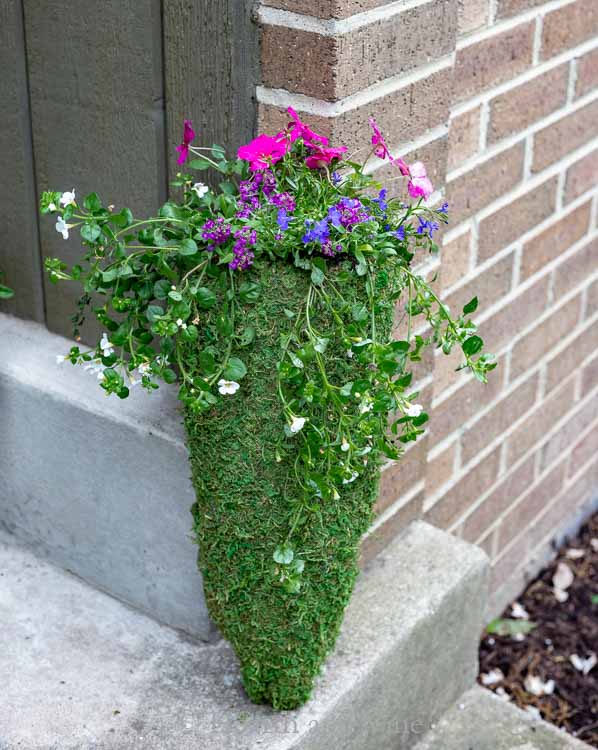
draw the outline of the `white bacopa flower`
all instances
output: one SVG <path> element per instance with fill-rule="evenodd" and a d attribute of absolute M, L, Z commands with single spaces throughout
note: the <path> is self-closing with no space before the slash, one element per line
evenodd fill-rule
<path fill-rule="evenodd" d="M 52 202 L 48 205 L 48 210 L 51 212 L 53 212 L 57 210 L 57 209 L 56 205 Z"/>
<path fill-rule="evenodd" d="M 504 679 L 504 674 L 500 668 L 496 668 L 487 673 L 483 673 L 479 676 L 481 681 L 484 686 L 490 686 L 496 684 Z"/>
<path fill-rule="evenodd" d="M 75 190 L 73 187 L 72 191 L 67 191 L 62 193 L 60 200 L 60 204 L 65 207 L 69 205 L 75 205 L 76 201 L 75 194 Z"/>
<path fill-rule="evenodd" d="M 102 356 L 107 357 L 114 353 L 114 349 L 108 338 L 108 335 L 105 331 L 102 335 L 99 345 L 102 353 Z"/>
<path fill-rule="evenodd" d="M 146 362 L 142 362 L 138 367 L 138 372 L 142 375 L 148 375 L 150 371 L 150 363 Z"/>
<path fill-rule="evenodd" d="M 350 445 L 347 441 L 346 438 L 343 437 L 341 444 L 341 450 L 344 452 L 348 452 L 350 447 Z"/>
<path fill-rule="evenodd" d="M 346 356 L 351 359 L 354 357 L 354 353 L 352 349 L 348 349 L 346 353 Z"/>
<path fill-rule="evenodd" d="M 528 674 L 524 682 L 524 687 L 527 692 L 537 696 L 549 695 L 553 694 L 555 687 L 555 682 L 551 679 L 544 681 L 539 676 Z"/>
<path fill-rule="evenodd" d="M 362 401 L 359 406 L 359 410 L 360 414 L 364 414 L 369 412 L 372 410 L 373 406 L 372 400 L 366 397 Z"/>
<path fill-rule="evenodd" d="M 237 392 L 240 387 L 239 382 L 221 379 L 218 382 L 218 390 L 221 395 L 233 395 Z"/>
<path fill-rule="evenodd" d="M 176 325 L 183 330 L 187 328 L 187 324 L 180 318 L 179 317 L 176 321 Z"/>
<path fill-rule="evenodd" d="M 410 417 L 415 418 L 419 417 L 423 411 L 423 406 L 419 404 L 408 404 L 405 414 Z"/>
<path fill-rule="evenodd" d="M 193 185 L 192 189 L 197 195 L 200 199 L 209 192 L 209 187 L 202 182 L 198 182 Z"/>
<path fill-rule="evenodd" d="M 298 433 L 304 426 L 306 422 L 306 418 L 301 417 L 293 416 L 291 423 L 289 427 L 290 432 L 294 434 Z"/>
<path fill-rule="evenodd" d="M 591 671 L 598 662 L 597 654 L 592 651 L 587 658 L 583 658 L 576 654 L 572 654 L 570 657 L 570 661 L 574 668 L 586 675 Z"/>
<path fill-rule="evenodd" d="M 62 216 L 58 216 L 55 226 L 57 232 L 59 232 L 65 240 L 69 238 L 69 229 L 75 226 L 71 224 L 67 224 L 64 220 Z"/>
<path fill-rule="evenodd" d="M 511 614 L 512 617 L 518 619 L 529 620 L 529 613 L 525 609 L 519 602 L 516 602 L 512 605 Z"/>

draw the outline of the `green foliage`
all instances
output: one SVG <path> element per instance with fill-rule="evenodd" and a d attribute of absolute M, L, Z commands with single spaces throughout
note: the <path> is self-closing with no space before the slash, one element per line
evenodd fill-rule
<path fill-rule="evenodd" d="M 519 619 L 498 618 L 490 622 L 486 629 L 488 634 L 495 634 L 501 636 L 515 636 L 521 634 L 527 634 L 537 627 L 536 623 L 527 620 Z"/>
<path fill-rule="evenodd" d="M 14 292 L 12 289 L 1 283 L 0 284 L 0 299 L 9 299 L 14 296 Z M 2 272 L 0 272 L 0 283 L 2 279 Z"/>

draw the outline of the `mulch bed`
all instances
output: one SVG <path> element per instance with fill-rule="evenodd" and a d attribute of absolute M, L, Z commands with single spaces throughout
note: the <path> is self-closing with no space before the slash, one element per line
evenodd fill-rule
<path fill-rule="evenodd" d="M 510 621 L 501 627 L 525 627 L 525 614 L 536 627 L 527 634 L 504 635 L 486 634 L 480 643 L 480 683 L 524 709 L 547 720 L 594 747 L 598 748 L 598 663 L 593 667 L 593 652 L 598 658 L 598 513 L 583 526 L 577 537 L 568 541 L 559 551 L 555 560 L 532 582 L 518 599 L 514 610 L 510 605 L 501 617 Z M 572 583 L 556 593 L 552 579 L 561 565 L 557 582 L 563 579 L 563 565 L 567 566 L 573 575 Z"/>

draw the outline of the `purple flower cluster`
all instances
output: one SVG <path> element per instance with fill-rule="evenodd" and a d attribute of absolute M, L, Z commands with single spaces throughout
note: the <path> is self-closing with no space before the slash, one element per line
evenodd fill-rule
<path fill-rule="evenodd" d="M 269 199 L 272 204 L 279 208 L 283 209 L 288 212 L 293 212 L 296 207 L 296 203 L 294 198 L 287 192 L 281 193 L 273 193 Z"/>
<path fill-rule="evenodd" d="M 305 244 L 312 242 L 318 242 L 322 245 L 329 240 L 330 230 L 328 223 L 328 219 L 326 218 L 316 222 L 310 219 L 306 219 L 305 222 L 306 231 L 302 238 L 302 242 Z"/>
<path fill-rule="evenodd" d="M 334 226 L 343 226 L 349 233 L 356 224 L 365 222 L 371 219 L 364 206 L 359 200 L 350 198 L 344 198 L 329 210 L 329 217 Z"/>
<path fill-rule="evenodd" d="M 251 248 L 256 245 L 257 237 L 256 231 L 244 226 L 243 228 L 235 232 L 234 237 L 235 241 L 233 247 L 234 258 L 228 265 L 231 270 L 246 270 L 252 265 L 254 258 L 254 254 Z"/>
<path fill-rule="evenodd" d="M 229 224 L 225 222 L 224 217 L 219 217 L 216 219 L 210 219 L 206 221 L 202 228 L 202 238 L 211 243 L 207 249 L 212 252 L 215 248 L 215 247 L 224 244 L 229 238 L 231 234 L 231 228 Z"/>
<path fill-rule="evenodd" d="M 427 233 L 432 240 L 434 232 L 439 229 L 439 224 L 436 222 L 428 221 L 424 219 L 420 216 L 418 216 L 418 225 L 416 233 L 420 235 Z"/>

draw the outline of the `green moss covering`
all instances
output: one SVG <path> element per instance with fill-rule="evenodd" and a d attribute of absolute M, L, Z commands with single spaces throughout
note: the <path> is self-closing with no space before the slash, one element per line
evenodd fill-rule
<path fill-rule="evenodd" d="M 264 291 L 257 304 L 243 306 L 244 323 L 256 327 L 256 341 L 242 353 L 250 374 L 243 380 L 242 397 L 223 398 L 209 414 L 186 413 L 186 426 L 197 501 L 192 510 L 207 603 L 213 620 L 233 646 L 240 661 L 245 690 L 255 703 L 268 703 L 278 709 L 292 709 L 307 701 L 322 663 L 334 644 L 356 579 L 360 539 L 369 526 L 379 483 L 379 465 L 372 459 L 360 478 L 340 491 L 340 499 L 323 502 L 320 508 L 305 515 L 305 522 L 293 531 L 292 544 L 306 562 L 300 593 L 291 594 L 281 587 L 272 552 L 287 536 L 299 498 L 294 471 L 294 442 L 283 437 L 284 421 L 276 388 L 276 364 L 280 357 L 280 335 L 292 326 L 283 309 L 299 311 L 307 292 L 310 277 L 305 272 L 280 262 L 262 265 L 261 278 L 255 271 L 251 278 L 260 282 Z M 341 384 L 358 376 L 352 363 L 339 348 L 331 344 L 325 354 L 332 382 Z M 349 302 L 366 302 L 365 279 L 355 276 L 353 284 L 343 285 L 343 293 Z M 376 325 L 383 336 L 391 334 L 392 304 L 381 311 Z M 275 460 L 282 438 L 283 460 Z M 187 365 L 193 372 L 193 356 L 190 352 Z"/>

